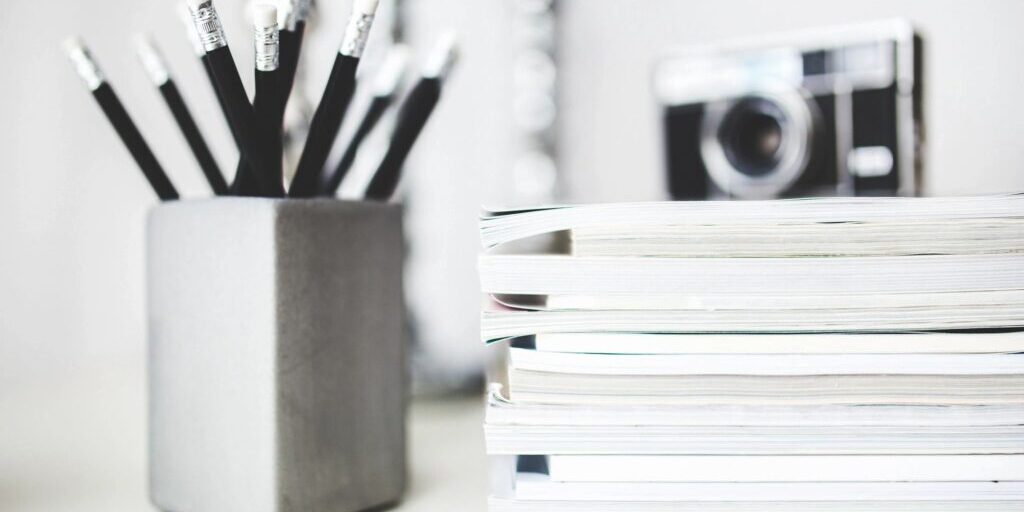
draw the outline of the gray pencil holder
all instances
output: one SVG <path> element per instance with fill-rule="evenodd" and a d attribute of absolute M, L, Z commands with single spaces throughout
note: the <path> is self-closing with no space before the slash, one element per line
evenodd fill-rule
<path fill-rule="evenodd" d="M 167 203 L 152 210 L 148 223 L 149 423 L 150 498 L 159 509 L 169 512 L 245 512 L 355 511 L 399 501 L 405 482 L 405 431 L 406 382 L 403 330 L 401 210 L 393 205 L 322 200 L 222 199 Z"/>

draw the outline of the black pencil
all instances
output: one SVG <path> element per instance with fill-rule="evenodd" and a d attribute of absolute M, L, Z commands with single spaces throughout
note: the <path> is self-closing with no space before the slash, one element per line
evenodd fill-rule
<path fill-rule="evenodd" d="M 331 197 L 336 194 L 344 178 L 354 163 L 360 147 L 365 139 L 373 130 L 391 105 L 402 80 L 408 62 L 408 50 L 401 44 L 391 49 L 373 84 L 373 96 L 362 119 L 334 171 L 326 177 L 320 191 L 321 195 Z"/>
<path fill-rule="evenodd" d="M 422 77 L 406 97 L 399 109 L 396 124 L 387 152 L 371 180 L 365 194 L 366 199 L 381 201 L 389 200 L 397 188 L 401 176 L 402 166 L 439 100 L 443 84 L 456 58 L 455 38 L 449 34 L 444 37 L 426 64 Z"/>
<path fill-rule="evenodd" d="M 356 0 L 350 20 L 320 103 L 311 121 L 308 137 L 289 191 L 290 197 L 311 197 L 316 195 L 320 187 L 324 166 L 339 131 L 356 86 L 355 74 L 374 18 L 378 0 Z"/>
<path fill-rule="evenodd" d="M 213 155 L 169 72 L 165 60 L 151 39 L 141 35 L 137 42 L 137 50 L 140 61 L 165 101 L 204 175 L 215 195 L 224 195 L 228 193 L 228 186 Z"/>
<path fill-rule="evenodd" d="M 179 195 L 135 124 L 132 120 L 88 50 L 80 40 L 72 39 L 65 42 L 65 47 L 73 64 L 133 157 L 159 198 L 165 201 L 178 199 Z"/>
<path fill-rule="evenodd" d="M 237 134 L 241 156 L 244 161 L 235 177 L 235 183 L 244 183 L 251 176 L 252 188 L 232 186 L 232 192 L 242 195 L 272 195 L 272 188 L 270 182 L 273 173 L 268 167 L 269 160 L 258 136 L 254 112 L 238 73 L 237 67 L 227 41 L 220 18 L 211 0 L 187 0 L 198 33 L 204 47 L 215 82 L 222 96 L 229 123 Z"/>
<path fill-rule="evenodd" d="M 216 78 L 204 45 L 194 22 L 188 1 L 183 0 L 180 4 L 181 8 L 182 19 L 186 26 L 186 31 L 195 53 L 199 59 L 210 86 L 213 91 L 236 148 L 240 151 L 233 180 L 229 189 L 229 194 L 238 196 L 241 186 L 241 178 L 245 177 L 249 172 L 244 156 L 241 152 L 242 143 L 239 135 L 234 126 L 229 120 L 228 108 L 220 89 L 217 84 Z"/>
<path fill-rule="evenodd" d="M 294 85 L 300 58 L 306 23 L 310 7 L 309 0 L 291 0 L 284 3 L 290 8 L 284 17 L 285 23 L 280 29 L 279 37 L 280 41 L 280 87 L 281 107 L 282 113 L 286 108 Z"/>
<path fill-rule="evenodd" d="M 183 1 L 180 5 L 180 12 L 189 40 L 193 47 L 193 49 L 202 66 L 208 82 L 214 94 L 223 115 L 223 118 L 228 127 L 237 148 L 240 148 L 240 143 L 238 135 L 235 131 L 233 125 L 227 121 L 227 108 L 221 94 L 207 56 L 204 45 L 197 31 L 187 2 Z"/>
<path fill-rule="evenodd" d="M 268 192 L 274 197 L 283 197 L 285 193 L 283 182 L 282 161 L 283 157 L 282 140 L 283 113 L 280 96 L 279 56 L 280 46 L 276 7 L 269 4 L 257 4 L 254 9 L 255 85 L 254 110 L 260 137 L 268 158 L 267 167 L 272 172 Z"/>

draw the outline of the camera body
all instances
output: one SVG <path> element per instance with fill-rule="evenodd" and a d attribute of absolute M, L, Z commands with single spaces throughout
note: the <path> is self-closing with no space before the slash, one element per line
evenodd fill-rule
<path fill-rule="evenodd" d="M 675 199 L 765 198 L 833 195 L 848 196 L 915 195 L 920 191 L 921 143 L 922 139 L 921 40 L 908 23 L 899 19 L 873 23 L 797 33 L 718 46 L 697 48 L 660 60 L 654 72 L 654 91 L 663 108 L 669 190 Z"/>

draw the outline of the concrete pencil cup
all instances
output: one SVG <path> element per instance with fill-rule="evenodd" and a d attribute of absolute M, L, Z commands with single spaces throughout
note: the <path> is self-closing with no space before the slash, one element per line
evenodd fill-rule
<path fill-rule="evenodd" d="M 165 512 L 287 512 L 310 511 L 351 512 L 399 502 L 406 477 L 404 421 L 407 391 L 403 330 L 401 210 L 393 205 L 322 200 L 286 200 L 251 198 L 222 198 L 210 200 L 166 203 L 151 211 L 147 228 L 149 436 L 150 499 Z"/>

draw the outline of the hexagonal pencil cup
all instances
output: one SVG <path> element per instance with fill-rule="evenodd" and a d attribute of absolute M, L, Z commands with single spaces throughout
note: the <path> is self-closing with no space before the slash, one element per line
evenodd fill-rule
<path fill-rule="evenodd" d="M 147 227 L 149 438 L 150 499 L 165 512 L 289 512 L 308 511 L 351 512 L 398 502 L 405 485 L 405 431 L 406 382 L 403 330 L 401 210 L 393 205 L 322 200 L 284 200 L 249 198 L 223 198 L 167 203 L 152 210 Z"/>

